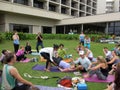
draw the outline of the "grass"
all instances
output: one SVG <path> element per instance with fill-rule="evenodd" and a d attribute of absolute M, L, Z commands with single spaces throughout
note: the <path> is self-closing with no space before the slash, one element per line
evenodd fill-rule
<path fill-rule="evenodd" d="M 18 70 L 22 77 L 26 78 L 25 79 L 30 81 L 35 84 L 40 85 L 51 86 L 55 86 L 55 87 L 57 86 L 56 81 L 57 83 L 56 79 L 57 81 L 56 77 L 55 79 L 42 80 L 43 79 L 33 79 L 27 78 L 23 76 L 23 73 L 28 73 L 32 75 L 37 76 L 46 75 L 50 77 L 55 76 L 63 77 L 66 76 L 72 76 L 73 78 L 74 74 L 72 73 L 64 73 L 48 72 L 34 71 L 31 69 L 34 65 L 39 64 L 46 64 L 42 62 L 32 63 L 32 62 L 30 63 L 16 63 L 15 66 Z M 72 54 L 74 59 L 78 57 L 78 56 L 75 50 L 73 49 L 78 45 L 78 41 L 74 40 L 59 40 L 53 39 L 55 40 L 44 40 L 44 46 L 46 47 L 50 47 L 54 44 L 58 44 L 62 43 L 66 46 L 64 47 L 67 48 L 67 52 L 70 54 Z M 114 44 L 106 44 L 96 43 L 92 43 L 91 46 L 91 50 L 93 51 L 94 57 L 96 57 L 100 55 L 103 55 L 102 49 L 104 48 L 102 47 L 109 47 L 107 48 L 112 49 L 114 46 Z M 88 82 L 87 85 L 88 83 L 88 90 L 104 90 L 106 87 L 106 83 L 92 83 Z M 0 52 L 3 49 L 7 49 L 13 51 L 13 46 L 12 41 L 5 41 L 1 43 L 0 44 Z M 36 41 L 37 40 L 29 40 L 30 44 L 31 42 L 32 49 L 35 49 Z M 20 41 L 21 46 L 22 45 L 25 45 L 26 41 Z M 36 56 L 28 55 L 27 57 L 31 58 Z M 0 65 L 0 68 L 2 68 L 2 65 Z M 38 56 L 37 58 L 39 58 Z"/>

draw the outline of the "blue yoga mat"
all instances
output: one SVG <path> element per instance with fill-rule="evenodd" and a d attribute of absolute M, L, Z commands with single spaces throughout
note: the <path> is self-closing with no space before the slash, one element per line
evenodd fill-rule
<path fill-rule="evenodd" d="M 64 88 L 54 87 L 42 86 L 36 85 L 36 87 L 37 87 L 41 90 L 66 90 Z"/>
<path fill-rule="evenodd" d="M 40 55 L 40 54 L 36 52 L 35 54 L 34 52 L 30 54 L 35 55 Z"/>
<path fill-rule="evenodd" d="M 44 71 L 45 67 L 45 65 L 40 65 L 38 64 L 32 67 L 33 70 Z M 53 72 L 60 72 L 60 70 L 55 66 L 54 66 L 50 68 L 50 71 Z"/>

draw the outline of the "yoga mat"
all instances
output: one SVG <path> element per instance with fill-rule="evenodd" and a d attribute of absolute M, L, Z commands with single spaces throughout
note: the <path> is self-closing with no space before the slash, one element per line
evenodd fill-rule
<path fill-rule="evenodd" d="M 34 52 L 30 54 L 35 55 L 40 55 L 40 54 L 36 52 L 35 54 Z"/>
<path fill-rule="evenodd" d="M 37 87 L 41 90 L 73 90 L 71 89 L 66 89 L 58 87 L 54 87 L 42 86 L 36 85 L 36 87 Z"/>
<path fill-rule="evenodd" d="M 99 80 L 96 75 L 93 75 L 93 76 L 89 78 L 85 78 L 85 81 L 92 82 L 100 82 L 107 83 L 115 81 L 114 80 L 114 76 L 112 75 L 108 75 L 107 80 Z M 83 77 L 85 75 L 84 73 Z"/>
<path fill-rule="evenodd" d="M 40 65 L 38 64 L 32 67 L 33 70 L 44 71 L 45 67 L 45 65 Z M 54 66 L 50 68 L 50 71 L 53 72 L 60 72 L 60 70 L 55 66 Z"/>

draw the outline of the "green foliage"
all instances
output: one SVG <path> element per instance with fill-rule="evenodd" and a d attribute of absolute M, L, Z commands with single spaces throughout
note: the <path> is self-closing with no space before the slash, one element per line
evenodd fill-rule
<path fill-rule="evenodd" d="M 77 34 L 70 35 L 68 34 L 43 34 L 43 38 L 46 39 L 55 39 L 68 40 L 79 40 L 79 35 Z M 37 35 L 35 34 L 33 34 L 20 32 L 18 34 L 20 38 L 20 40 L 34 40 Z M 110 37 L 109 35 L 97 34 L 87 34 L 91 39 L 93 42 L 99 42 L 99 39 L 103 38 L 107 38 L 106 39 Z M 13 32 L 5 32 L 5 39 L 8 40 L 12 40 L 12 38 Z"/>
<path fill-rule="evenodd" d="M 0 32 L 0 42 L 4 41 L 2 40 L 4 39 L 2 34 Z"/>

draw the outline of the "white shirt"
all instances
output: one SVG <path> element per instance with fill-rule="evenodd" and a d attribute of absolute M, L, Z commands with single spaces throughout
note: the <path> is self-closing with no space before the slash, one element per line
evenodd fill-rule
<path fill-rule="evenodd" d="M 88 57 L 93 58 L 93 54 L 88 48 L 87 52 L 89 52 Z"/>
<path fill-rule="evenodd" d="M 47 48 L 42 48 L 40 51 L 40 53 L 44 52 L 49 54 L 50 55 L 50 59 L 53 63 L 53 61 L 52 57 L 54 56 L 54 51 L 52 47 L 45 47 Z"/>
<path fill-rule="evenodd" d="M 113 57 L 112 52 L 111 51 L 107 51 L 109 52 L 105 52 L 107 53 L 105 54 L 107 58 L 112 59 Z"/>

